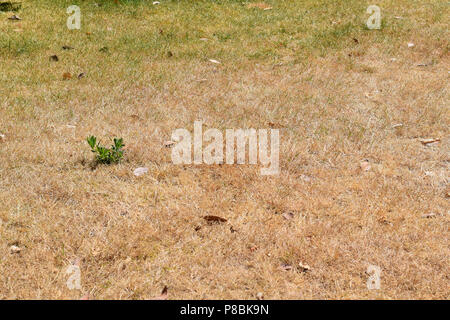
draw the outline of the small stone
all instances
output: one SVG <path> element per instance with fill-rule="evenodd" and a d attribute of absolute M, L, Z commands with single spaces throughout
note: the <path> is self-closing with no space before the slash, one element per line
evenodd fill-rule
<path fill-rule="evenodd" d="M 138 167 L 140 168 L 135 169 L 133 173 L 136 176 L 140 176 L 146 174 L 148 172 L 148 168 L 142 167 Z"/>
<path fill-rule="evenodd" d="M 210 62 L 216 64 L 220 64 L 222 63 L 217 60 L 213 59 L 209 59 Z"/>
<path fill-rule="evenodd" d="M 264 294 L 262 292 L 258 292 L 256 295 L 257 300 L 263 300 L 264 298 Z"/>
<path fill-rule="evenodd" d="M 370 170 L 371 168 L 371 164 L 370 166 L 369 160 L 366 159 L 364 160 L 360 163 L 360 166 L 361 170 L 366 172 Z"/>
<path fill-rule="evenodd" d="M 12 245 L 10 248 L 10 252 L 13 254 L 17 254 L 21 252 L 21 248 L 15 245 Z"/>
<path fill-rule="evenodd" d="M 309 265 L 305 264 L 304 264 L 301 262 L 299 262 L 299 265 L 300 271 L 305 272 L 310 271 L 311 267 Z"/>
<path fill-rule="evenodd" d="M 280 269 L 284 271 L 288 271 L 292 270 L 292 266 L 287 264 L 282 264 L 280 267 Z"/>

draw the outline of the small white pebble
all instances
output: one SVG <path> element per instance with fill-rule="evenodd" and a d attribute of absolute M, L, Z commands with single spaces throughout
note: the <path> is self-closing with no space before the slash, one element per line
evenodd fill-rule
<path fill-rule="evenodd" d="M 299 262 L 299 266 L 302 272 L 306 272 L 310 270 L 312 268 L 309 265 L 305 264 L 304 264 L 301 262 Z"/>
<path fill-rule="evenodd" d="M 146 174 L 148 172 L 148 168 L 142 167 L 138 167 L 140 168 L 135 169 L 133 173 L 134 173 L 135 176 L 140 176 Z"/>
<path fill-rule="evenodd" d="M 216 64 L 220 64 L 222 63 L 214 59 L 209 59 L 210 62 Z"/>
<path fill-rule="evenodd" d="M 17 247 L 19 246 L 14 245 L 13 244 L 10 248 L 11 253 L 16 254 L 14 253 L 19 253 L 21 252 L 21 248 Z"/>

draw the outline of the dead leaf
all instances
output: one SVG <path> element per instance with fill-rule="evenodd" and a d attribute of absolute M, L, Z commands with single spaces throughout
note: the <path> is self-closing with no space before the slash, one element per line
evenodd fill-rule
<path fill-rule="evenodd" d="M 250 9 L 253 8 L 257 8 L 263 10 L 271 10 L 272 8 L 271 6 L 265 3 L 251 3 L 246 6 Z"/>
<path fill-rule="evenodd" d="M 209 216 L 204 216 L 203 219 L 204 219 L 209 223 L 211 224 L 216 223 L 222 223 L 227 222 L 227 219 L 225 219 L 221 217 L 212 215 L 207 215 Z"/>
<path fill-rule="evenodd" d="M 133 173 L 136 176 L 141 176 L 147 173 L 148 173 L 148 168 L 142 167 L 138 167 L 140 168 L 136 168 Z"/>
<path fill-rule="evenodd" d="M 290 220 L 294 218 L 294 213 L 290 212 L 286 212 L 281 215 L 287 220 Z"/>
<path fill-rule="evenodd" d="M 137 120 L 142 120 L 140 116 L 136 114 L 133 114 L 129 116 L 134 120 L 139 121 Z"/>
<path fill-rule="evenodd" d="M 80 73 L 77 77 L 79 79 L 81 79 L 85 77 L 85 73 L 84 72 Z"/>
<path fill-rule="evenodd" d="M 57 55 L 51 55 L 49 58 L 50 61 L 55 61 L 55 62 L 59 61 L 59 59 Z"/>
<path fill-rule="evenodd" d="M 63 75 L 63 80 L 68 80 L 72 78 L 72 76 L 69 72 L 65 72 Z"/>
<path fill-rule="evenodd" d="M 8 20 L 17 21 L 22 20 L 19 16 L 15 15 L 13 15 L 7 19 L 10 19 Z"/>
<path fill-rule="evenodd" d="M 284 128 L 282 127 L 284 126 L 278 123 L 272 122 L 268 122 L 268 126 L 271 128 L 280 129 Z"/>
<path fill-rule="evenodd" d="M 430 213 L 422 215 L 422 218 L 434 218 L 438 215 L 435 213 Z"/>
<path fill-rule="evenodd" d="M 0 134 L 0 142 L 2 142 L 6 140 L 6 136 L 4 134 Z"/>
<path fill-rule="evenodd" d="M 441 141 L 440 138 L 429 138 L 427 139 L 419 139 L 419 140 L 423 145 L 427 145 L 431 144 L 438 143 Z"/>
<path fill-rule="evenodd" d="M 105 47 L 100 48 L 99 51 L 105 53 L 109 51 L 109 48 L 105 46 Z"/>

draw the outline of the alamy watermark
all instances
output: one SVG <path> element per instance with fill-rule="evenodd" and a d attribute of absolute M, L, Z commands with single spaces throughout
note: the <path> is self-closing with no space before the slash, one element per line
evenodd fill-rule
<path fill-rule="evenodd" d="M 378 266 L 373 265 L 369 265 L 366 272 L 370 275 L 367 281 L 367 288 L 370 290 L 379 290 L 381 286 L 381 277 L 380 279 L 381 272 L 381 268 Z"/>
<path fill-rule="evenodd" d="M 81 29 L 81 9 L 76 5 L 71 5 L 66 10 L 67 14 L 71 14 L 67 20 L 67 25 L 68 29 L 73 30 L 77 30 Z M 371 5 L 367 8 L 366 13 L 372 15 L 368 19 L 366 23 L 367 27 L 372 30 L 381 28 L 381 10 L 379 6 L 375 5 Z"/>
<path fill-rule="evenodd" d="M 279 158 L 280 136 L 278 129 L 225 129 L 225 145 L 223 133 L 217 129 L 208 129 L 203 134 L 203 125 L 202 121 L 194 121 L 194 133 L 193 140 L 189 130 L 185 129 L 176 129 L 172 134 L 172 139 L 175 143 L 172 152 L 172 162 L 175 164 L 221 164 L 225 163 L 229 165 L 236 163 L 239 164 L 245 164 L 247 159 L 246 154 L 248 144 L 248 164 L 255 165 L 259 163 L 262 167 L 260 170 L 261 175 L 274 175 L 279 174 Z M 269 132 L 270 134 L 270 153 L 269 150 Z"/>
<path fill-rule="evenodd" d="M 375 29 L 380 29 L 381 27 L 381 8 L 375 5 L 370 5 L 367 9 L 367 14 L 371 14 L 366 23 L 367 27 L 372 30 Z"/>
<path fill-rule="evenodd" d="M 77 29 L 77 30 L 81 29 L 81 10 L 78 6 L 74 5 L 72 5 L 67 8 L 67 14 L 73 14 L 67 18 L 67 27 L 69 30 L 73 30 Z"/>
<path fill-rule="evenodd" d="M 71 290 L 81 290 L 81 270 L 78 264 L 71 264 L 66 270 L 66 275 L 70 275 L 66 282 L 66 286 Z"/>

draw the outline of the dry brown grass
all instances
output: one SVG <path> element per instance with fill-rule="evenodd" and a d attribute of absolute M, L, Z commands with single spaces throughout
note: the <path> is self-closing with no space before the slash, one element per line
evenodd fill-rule
<path fill-rule="evenodd" d="M 40 47 L 41 33 L 35 32 L 28 52 L 17 56 L 3 45 L 1 68 L 0 132 L 6 136 L 0 143 L 0 298 L 55 299 L 79 298 L 87 293 L 98 299 L 147 299 L 158 295 L 167 284 L 170 299 L 252 299 L 261 291 L 267 299 L 445 299 L 449 297 L 449 170 L 448 46 L 442 22 L 427 0 L 408 8 L 407 1 L 380 1 L 389 26 L 398 23 L 392 16 L 403 15 L 409 22 L 396 30 L 374 31 L 354 30 L 338 39 L 341 43 L 329 51 L 312 46 L 302 59 L 289 46 L 276 49 L 274 56 L 249 57 L 242 53 L 260 50 L 261 43 L 251 43 L 254 35 L 249 35 L 242 52 L 233 42 L 207 44 L 193 39 L 181 44 L 172 57 L 144 54 L 140 50 L 123 53 L 99 54 L 100 42 L 87 39 L 85 34 L 69 35 L 67 30 L 54 30 L 63 38 L 54 45 Z M 176 128 L 192 129 L 193 121 L 201 118 L 210 128 L 269 128 L 269 123 L 281 129 L 281 175 L 263 177 L 256 166 L 174 166 L 164 143 Z M 116 135 L 125 138 L 126 158 L 120 165 L 91 167 L 92 158 L 84 138 L 92 133 L 105 140 Z M 134 28 L 147 28 L 142 20 L 124 12 L 107 12 L 115 31 L 126 21 Z M 79 259 L 83 290 L 68 290 L 66 270 L 71 262 Z M 246 6 L 234 3 L 211 8 L 205 4 L 204 12 L 213 11 L 231 19 L 249 11 Z M 381 290 L 367 290 L 367 265 L 381 266 Z M 22 29 L 33 28 L 27 17 L 49 10 L 46 2 L 39 8 L 22 12 Z M 226 218 L 227 223 L 208 225 L 201 217 L 212 214 Z M 85 46 L 81 52 L 58 52 L 61 45 L 74 43 Z M 65 72 L 87 72 L 87 78 L 62 81 Z M 13 28 L 2 13 L 0 27 L 14 37 Z M 279 1 L 268 14 L 289 8 L 289 1 Z M 424 146 L 418 139 L 440 137 L 441 143 Z M 134 168 L 148 166 L 149 174 L 135 178 Z M 62 59 L 57 63 L 48 62 L 48 56 L 56 52 Z M 363 172 L 359 166 L 367 158 L 371 169 Z M 43 18 L 65 22 L 64 8 L 60 16 Z M 211 39 L 213 26 L 204 26 L 203 32 Z M 183 3 L 169 3 L 173 10 L 183 10 Z M 297 266 L 301 262 L 312 268 L 304 273 Z M 20 253 L 10 254 L 12 244 L 22 248 Z M 222 65 L 209 64 L 207 58 L 218 58 Z M 108 40 L 123 36 L 117 30 Z M 409 41 L 415 42 L 415 48 L 406 48 Z M 282 265 L 292 265 L 292 270 L 283 270 Z M 425 218 L 423 214 L 435 213 L 435 217 Z M 101 11 L 91 14 L 100 20 Z M 424 68 L 417 63 L 433 62 Z M 282 215 L 291 211 L 292 220 Z M 291 34 L 294 39 L 308 35 Z M 359 44 L 351 39 L 357 34 Z M 430 1 L 436 7 L 442 2 Z"/>

